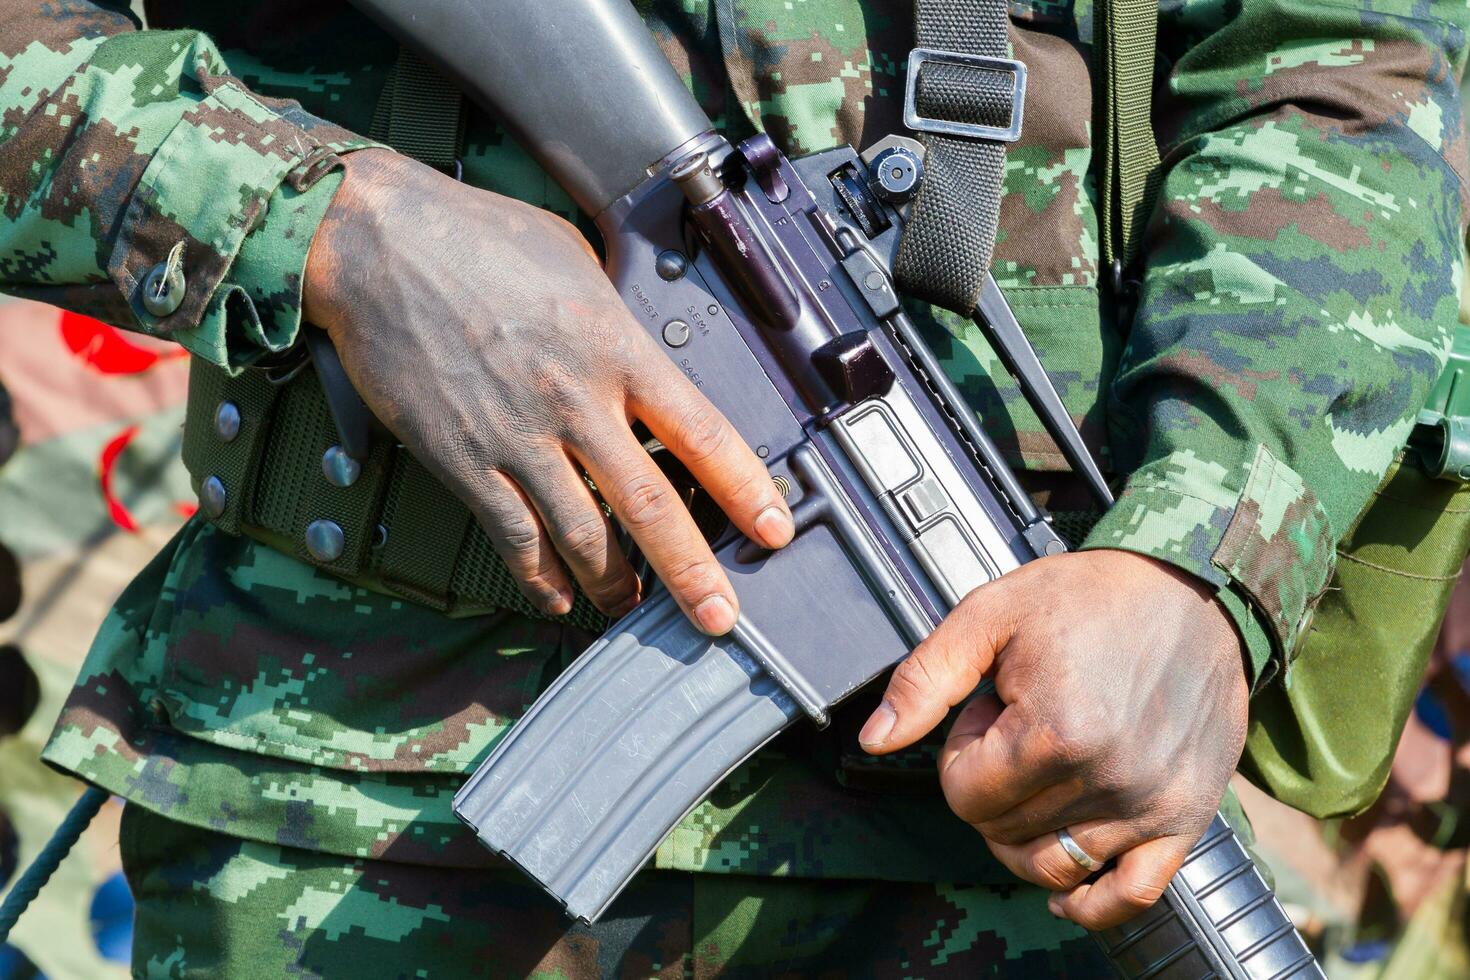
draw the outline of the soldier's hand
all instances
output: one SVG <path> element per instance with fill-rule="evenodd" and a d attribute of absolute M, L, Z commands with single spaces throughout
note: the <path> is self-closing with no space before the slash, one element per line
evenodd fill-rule
<path fill-rule="evenodd" d="M 1095 931 L 1127 920 L 1156 901 L 1214 815 L 1242 751 L 1247 721 L 1248 690 L 1239 639 L 1227 614 L 1203 582 L 1165 563 L 1127 552 L 1104 550 L 1065 554 L 1032 562 L 972 592 L 898 668 L 859 738 L 870 753 L 892 752 L 918 740 L 942 721 L 951 707 L 968 699 L 984 675 L 993 678 L 997 694 L 971 698 L 949 733 L 940 761 L 942 787 L 953 811 L 983 834 L 995 856 L 1019 876 L 1053 890 L 1051 910 Z M 1056 832 L 1065 828 L 1090 858 L 1117 861 L 1096 880 L 1063 849 Z"/>
<path fill-rule="evenodd" d="M 571 608 L 571 576 L 603 612 L 620 616 L 638 603 L 642 588 L 582 474 L 583 469 L 685 611 L 706 633 L 721 634 L 733 627 L 738 609 L 736 595 L 680 498 L 631 430 L 639 420 L 680 459 L 743 532 L 768 548 L 782 547 L 794 536 L 791 515 L 763 465 L 723 417 L 634 321 L 574 227 L 544 211 L 457 183 L 412 159 L 367 149 L 347 156 L 346 177 L 310 249 L 304 292 L 307 317 L 328 331 L 357 390 L 379 419 L 472 510 L 532 602 L 553 615 Z"/>

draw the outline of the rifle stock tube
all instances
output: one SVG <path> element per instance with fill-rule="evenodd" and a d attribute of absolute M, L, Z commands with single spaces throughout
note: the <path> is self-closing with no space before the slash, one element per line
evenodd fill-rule
<path fill-rule="evenodd" d="M 650 167 L 713 127 L 659 48 L 628 0 L 354 0 L 354 4 L 441 70 L 474 101 L 504 123 L 518 142 L 565 188 L 582 209 L 593 216 L 646 179 Z M 585 104 L 588 93 L 608 93 L 606 105 L 594 111 Z"/>

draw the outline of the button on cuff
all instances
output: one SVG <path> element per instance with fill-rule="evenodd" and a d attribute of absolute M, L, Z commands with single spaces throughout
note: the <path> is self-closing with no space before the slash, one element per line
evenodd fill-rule
<path fill-rule="evenodd" d="M 141 288 L 141 302 L 147 311 L 158 318 L 167 317 L 176 311 L 183 302 L 187 289 L 187 283 L 180 263 L 176 260 L 166 260 L 153 267 L 145 278 Z"/>

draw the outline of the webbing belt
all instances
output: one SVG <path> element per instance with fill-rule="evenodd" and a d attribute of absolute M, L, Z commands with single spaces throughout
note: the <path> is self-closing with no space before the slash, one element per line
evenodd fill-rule
<path fill-rule="evenodd" d="M 365 588 L 410 599 L 456 616 L 504 610 L 540 619 L 551 619 L 526 600 L 469 510 L 403 448 L 379 437 L 349 482 L 324 459 L 340 439 L 317 376 L 308 370 L 281 384 L 262 371 L 247 371 L 236 378 L 198 358 L 192 363 L 182 456 L 209 520 L 224 531 L 245 534 Z M 374 112 L 373 136 L 426 164 L 449 170 L 457 164 L 464 130 L 463 96 L 414 53 L 402 48 Z M 608 622 L 579 591 L 572 612 L 558 620 L 594 633 L 602 633 Z M 310 546 L 313 526 L 328 531 L 329 558 Z M 219 424 L 222 406 L 228 406 L 226 427 Z"/>
<path fill-rule="evenodd" d="M 303 372 L 286 384 L 276 385 L 262 371 L 247 371 L 236 377 L 197 358 L 192 362 L 182 456 L 210 521 L 229 533 L 243 533 L 365 588 L 410 599 L 454 615 L 470 615 L 500 609 L 550 620 L 525 599 L 469 510 L 406 451 L 387 438 L 378 438 L 356 477 L 345 487 L 329 478 L 323 459 L 339 438 L 320 387 L 312 372 Z M 327 560 L 311 551 L 307 530 L 316 522 L 330 522 L 341 533 L 339 554 Z M 580 594 L 570 615 L 556 619 L 595 633 L 604 631 L 607 620 Z M 201 493 L 206 480 L 218 480 L 217 495 Z"/>

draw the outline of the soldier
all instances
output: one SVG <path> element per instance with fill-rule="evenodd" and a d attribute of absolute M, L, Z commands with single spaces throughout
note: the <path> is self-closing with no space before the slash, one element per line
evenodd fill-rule
<path fill-rule="evenodd" d="M 616 617 L 642 594 L 580 472 L 584 469 L 696 623 L 714 635 L 731 628 L 739 601 L 631 429 L 642 422 L 684 461 L 743 532 L 772 547 L 790 540 L 792 520 L 756 458 L 629 317 L 573 228 L 566 199 L 482 114 L 465 120 L 462 184 L 383 146 L 408 74 L 393 43 L 345 4 L 144 2 L 148 31 L 104 0 L 0 0 L 2 288 L 182 343 L 196 357 L 185 450 L 204 508 L 120 598 L 102 628 L 45 755 L 52 764 L 128 798 L 121 851 L 138 903 L 134 968 L 140 975 L 312 973 L 382 975 L 1098 975 L 1106 968 L 1080 930 L 1120 922 L 1154 900 L 1219 803 L 1243 743 L 1250 693 L 1280 682 L 1343 536 L 1391 463 L 1444 360 L 1461 271 L 1463 5 L 1303 0 L 1179 0 L 1160 6 L 1158 203 L 1147 227 L 1136 295 L 1104 267 L 1091 126 L 1092 4 L 1012 2 L 1011 45 L 1032 72 L 1024 139 L 1010 151 L 995 272 L 1059 391 L 1122 492 L 1071 554 L 1037 562 L 973 593 L 877 696 L 847 710 L 828 739 L 792 737 L 762 752 L 685 819 L 601 924 L 572 928 L 532 884 L 481 851 L 448 810 L 459 780 L 598 628 L 592 608 Z M 762 128 L 793 155 L 900 131 L 901 75 L 913 35 L 910 5 L 843 0 L 691 0 L 641 9 L 710 115 L 735 136 Z M 971 326 L 939 310 L 916 309 L 957 384 L 1056 511 L 1078 508 L 1063 462 Z M 327 330 L 364 401 L 392 433 L 360 468 L 337 452 L 316 376 L 291 359 L 306 320 Z M 1003 698 L 969 701 L 942 745 L 921 741 L 990 671 Z M 1117 867 L 1091 885 L 1066 844 Z"/>

